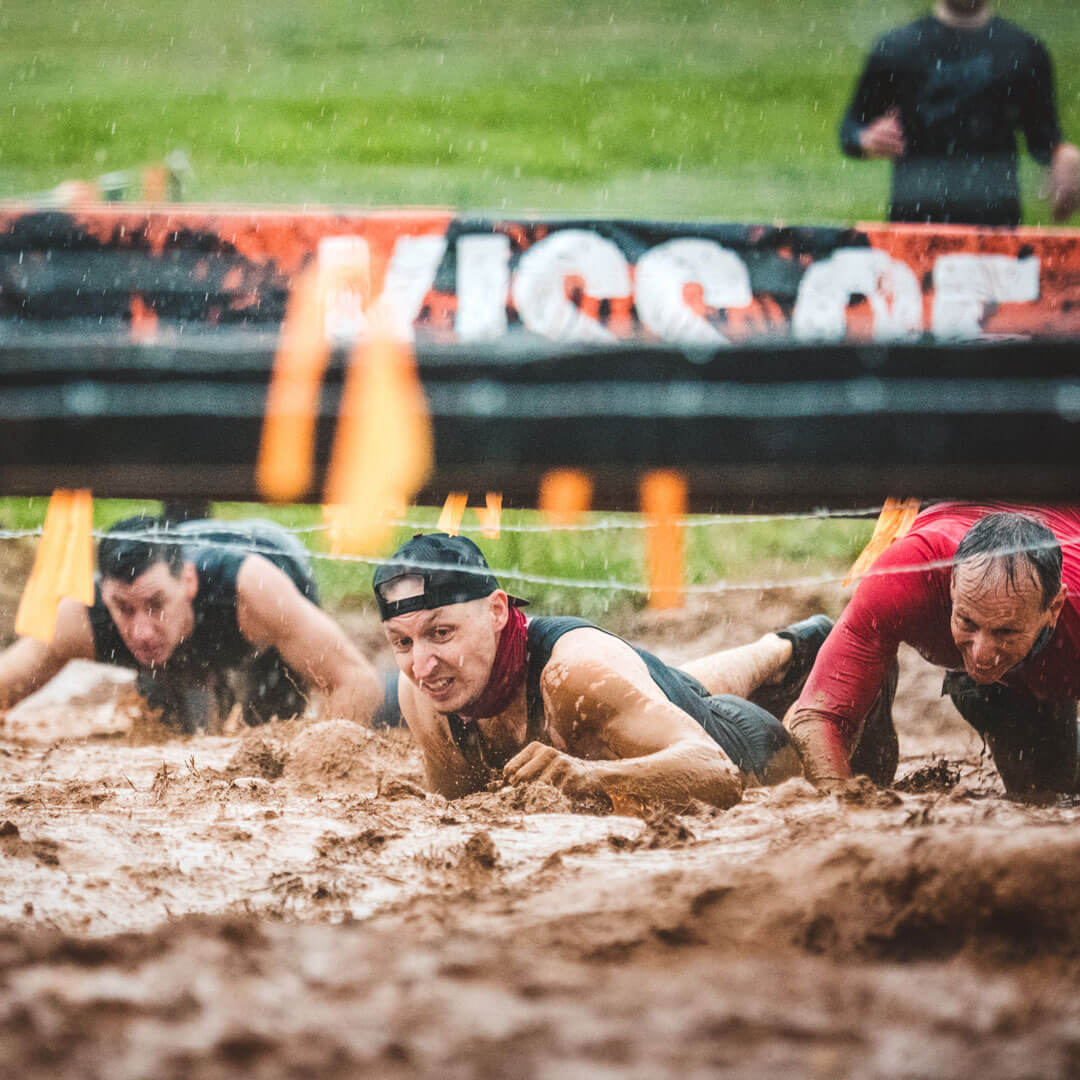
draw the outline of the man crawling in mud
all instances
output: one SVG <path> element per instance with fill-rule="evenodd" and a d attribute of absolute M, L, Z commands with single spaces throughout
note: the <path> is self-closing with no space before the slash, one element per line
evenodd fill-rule
<path fill-rule="evenodd" d="M 303 712 L 311 689 L 323 693 L 328 715 L 370 723 L 383 694 L 375 669 L 317 605 L 317 591 L 303 545 L 284 529 L 268 521 L 228 523 L 198 519 L 170 526 L 154 518 L 141 516 L 116 523 L 98 544 L 98 576 L 92 608 L 69 598 L 61 602 L 52 643 L 22 637 L 0 655 L 0 708 L 9 707 L 51 679 L 70 659 L 81 658 L 137 669 L 137 686 L 167 724 L 187 734 L 200 730 L 237 700 L 249 725 Z"/>
<path fill-rule="evenodd" d="M 882 786 L 891 783 L 897 766 L 898 744 L 889 706 L 896 686 L 896 654 L 901 641 L 910 644 L 927 660 L 946 669 L 942 694 L 948 694 L 965 720 L 985 738 L 1007 792 L 1079 791 L 1077 700 L 1080 696 L 1080 508 L 939 503 L 921 512 L 910 531 L 880 555 L 822 648 L 788 724 L 802 754 L 808 779 L 823 787 L 861 772 Z"/>
<path fill-rule="evenodd" d="M 436 533 L 408 540 L 375 574 L 374 588 L 387 637 L 401 672 L 398 692 L 402 715 L 422 751 L 429 788 L 449 798 L 460 797 L 500 780 L 513 784 L 546 781 L 574 797 L 604 797 L 616 806 L 658 802 L 684 806 L 695 798 L 724 808 L 738 802 L 746 785 L 777 783 L 802 772 L 792 741 L 775 715 L 747 698 L 767 701 L 780 716 L 793 699 L 832 623 L 819 615 L 744 647 L 712 655 L 677 670 L 580 618 L 523 616 L 520 601 L 501 590 L 479 548 L 468 539 Z"/>

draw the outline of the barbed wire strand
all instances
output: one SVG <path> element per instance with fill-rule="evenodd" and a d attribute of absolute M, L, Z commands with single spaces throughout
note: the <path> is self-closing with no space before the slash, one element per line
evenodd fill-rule
<path fill-rule="evenodd" d="M 690 515 L 676 519 L 675 525 L 686 528 L 698 528 L 763 524 L 788 521 L 863 520 L 877 517 L 881 511 L 880 506 L 842 510 L 819 508 L 808 512 L 762 515 Z M 539 534 L 555 532 L 578 533 L 613 531 L 643 531 L 649 528 L 649 521 L 639 518 L 608 518 L 582 523 L 550 523 L 524 524 L 500 523 L 500 531 L 515 534 Z M 324 523 L 305 526 L 279 526 L 294 535 L 307 535 L 328 532 L 334 526 Z M 28 538 L 42 535 L 42 526 L 20 530 L 0 529 L 0 540 Z M 425 520 L 398 519 L 388 523 L 390 527 L 401 528 L 428 529 L 435 527 L 433 522 Z M 488 526 L 480 522 L 463 523 L 456 530 L 462 533 L 482 533 Z M 222 519 L 207 519 L 225 527 L 235 523 Z M 96 529 L 92 535 L 100 538 L 105 532 Z"/>
<path fill-rule="evenodd" d="M 542 586 L 644 594 L 652 590 L 648 583 L 625 582 L 615 578 L 587 579 L 535 574 L 515 568 L 473 567 L 455 564 L 306 551 L 309 558 L 373 566 L 400 566 L 421 571 L 452 570 L 459 573 L 482 575 L 492 574 L 498 579 Z M 734 592 L 751 592 L 828 586 L 842 583 L 849 574 L 828 573 L 780 581 L 718 582 L 682 585 L 682 592 L 691 595 L 707 595 Z M 163 530 L 152 534 L 156 543 L 193 547 L 212 545 L 217 549 L 264 555 L 268 550 L 285 555 L 267 544 L 223 541 L 192 534 L 187 536 L 170 536 Z M 952 557 L 944 559 L 879 569 L 874 565 L 855 580 L 871 577 L 920 573 L 953 567 Z M 1080 545 L 1080 534 L 1040 544 L 996 549 L 991 554 L 996 556 L 1015 555 L 1028 551 Z M 147 540 L 147 531 L 105 532 L 94 530 L 93 536 L 129 540 Z M 39 529 L 0 530 L 0 540 L 41 536 Z M 243 527 L 243 522 L 219 522 L 223 526 Z"/>

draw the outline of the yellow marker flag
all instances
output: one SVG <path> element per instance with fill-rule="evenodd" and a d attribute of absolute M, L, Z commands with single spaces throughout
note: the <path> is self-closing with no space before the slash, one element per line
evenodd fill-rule
<path fill-rule="evenodd" d="M 357 344 L 351 357 L 327 479 L 325 502 L 337 507 L 337 525 L 341 551 L 373 555 L 389 536 L 389 514 L 416 495 L 430 472 L 433 461 L 433 444 L 429 415 L 411 347 L 393 336 L 389 314 L 378 304 L 368 315 L 369 338 Z"/>
<path fill-rule="evenodd" d="M 93 605 L 92 497 L 90 491 L 57 489 L 51 497 L 33 569 L 19 605 L 15 626 L 16 633 L 50 643 L 55 632 L 58 604 L 63 597 L 70 597 L 88 606 Z"/>
<path fill-rule="evenodd" d="M 903 500 L 889 496 L 885 501 L 876 523 L 870 540 L 851 568 L 842 584 L 846 587 L 855 579 L 863 575 L 892 542 L 906 534 L 916 519 L 921 501 L 913 498 Z"/>
<path fill-rule="evenodd" d="M 312 266 L 301 274 L 293 287 L 282 326 L 268 393 L 260 450 L 256 468 L 256 482 L 259 493 L 270 501 L 285 502 L 299 500 L 308 492 L 312 481 L 315 430 L 318 411 L 320 388 L 330 355 L 325 332 L 325 294 L 318 266 Z"/>
<path fill-rule="evenodd" d="M 488 492 L 485 497 L 485 508 L 480 512 L 482 528 L 482 537 L 489 539 L 498 539 L 500 535 L 500 530 L 502 506 L 502 493 Z"/>
<path fill-rule="evenodd" d="M 447 496 L 436 527 L 438 531 L 445 532 L 452 536 L 458 535 L 462 519 L 467 506 L 467 493 L 452 492 Z"/>

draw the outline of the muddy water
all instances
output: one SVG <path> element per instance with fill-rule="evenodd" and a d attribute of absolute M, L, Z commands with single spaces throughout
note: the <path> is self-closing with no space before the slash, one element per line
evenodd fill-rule
<path fill-rule="evenodd" d="M 555 1076 L 1064 1077 L 1080 1072 L 1080 915 L 1080 810 L 1070 799 L 1039 806 L 1007 800 L 976 739 L 939 699 L 940 677 L 906 655 L 901 686 L 901 785 L 887 793 L 859 784 L 824 798 L 800 781 L 749 794 L 735 809 L 641 819 L 578 813 L 553 789 L 503 790 L 449 803 L 421 792 L 419 761 L 405 736 L 330 721 L 283 724 L 227 736 L 172 739 L 143 718 L 128 683 L 86 667 L 8 714 L 0 734 L 0 1076 L 183 1077 L 256 1076 Z M 673 661 L 733 642 L 735 623 L 781 621 L 766 596 L 752 617 L 734 611 L 638 621 L 631 632 Z"/>

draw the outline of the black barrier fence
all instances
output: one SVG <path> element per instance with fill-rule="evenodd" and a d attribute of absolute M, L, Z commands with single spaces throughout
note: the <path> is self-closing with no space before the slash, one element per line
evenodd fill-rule
<path fill-rule="evenodd" d="M 667 347 L 559 347 L 530 343 L 508 350 L 504 341 L 496 349 L 424 346 L 417 357 L 434 424 L 436 468 L 421 501 L 440 501 L 449 490 L 502 490 L 507 505 L 534 506 L 540 477 L 550 468 L 577 467 L 593 474 L 596 508 L 635 508 L 639 478 L 646 470 L 668 466 L 687 474 L 692 510 L 721 512 L 800 511 L 827 505 L 871 504 L 890 494 L 1074 501 L 1080 472 L 1080 343 L 1007 342 L 990 345 L 842 345 L 701 350 Z M 274 347 L 272 337 L 233 343 L 219 335 L 185 343 L 140 345 L 58 336 L 0 348 L 0 494 L 44 494 L 56 487 L 90 487 L 101 496 L 256 499 L 254 473 Z M 336 354 L 325 376 L 316 431 L 317 481 L 306 498 L 317 501 L 334 430 L 346 357 Z"/>

